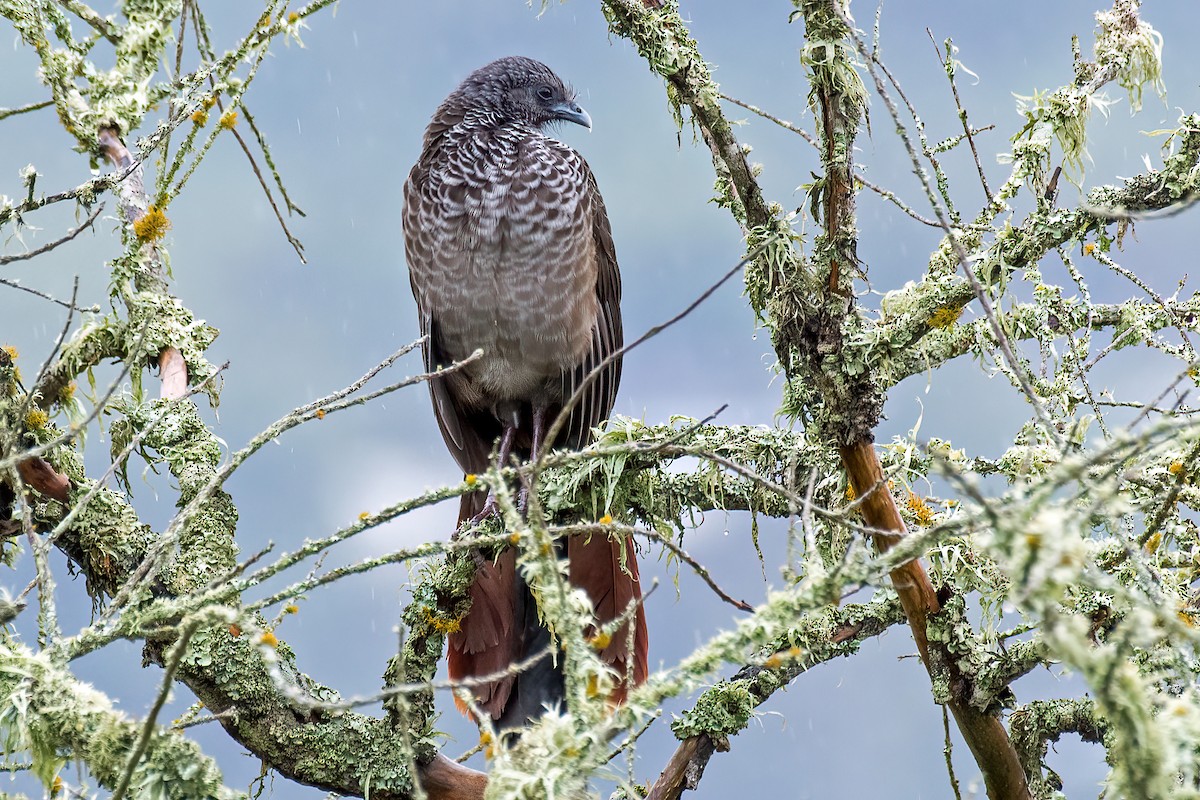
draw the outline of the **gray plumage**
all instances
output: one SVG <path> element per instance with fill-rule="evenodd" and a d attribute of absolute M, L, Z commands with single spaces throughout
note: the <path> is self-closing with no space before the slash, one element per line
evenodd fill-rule
<path fill-rule="evenodd" d="M 440 104 L 426 131 L 421 156 L 405 184 L 403 224 L 406 254 L 429 370 L 465 358 L 478 348 L 484 356 L 460 370 L 429 382 L 435 414 L 446 445 L 464 473 L 484 472 L 498 439 L 510 442 L 514 456 L 528 458 L 548 420 L 553 421 L 582 379 L 622 344 L 619 273 L 606 211 L 592 172 L 577 151 L 544 133 L 548 125 L 565 121 L 591 127 L 573 92 L 544 63 L 510 56 L 476 70 Z M 492 674 L 538 651 L 549 642 L 509 549 L 476 571 L 471 610 L 448 640 L 451 678 Z M 641 593 L 631 539 L 572 537 L 566 545 L 572 583 L 588 592 L 600 625 L 617 617 Z M 537 668 L 475 688 L 476 701 L 502 727 L 519 726 L 562 697 L 562 678 L 547 658 Z M 620 378 L 620 359 L 615 359 L 586 390 L 554 445 L 580 448 L 611 411 Z M 631 654 L 622 628 L 601 653 L 620 677 L 632 668 L 634 684 L 646 679 L 646 623 L 639 605 Z M 485 509 L 482 493 L 464 496 L 459 521 L 472 518 Z M 612 699 L 620 702 L 627 688 L 621 682 Z"/>
<path fill-rule="evenodd" d="M 411 282 L 423 333 L 431 338 L 425 350 L 429 368 L 464 358 L 480 347 L 485 356 L 460 372 L 431 384 L 437 418 L 448 447 L 464 472 L 482 472 L 504 421 L 528 431 L 528 407 L 545 404 L 552 418 L 583 375 L 622 344 L 619 272 L 604 204 L 587 163 L 575 150 L 543 133 L 542 127 L 558 120 L 591 122 L 575 102 L 573 94 L 549 68 L 533 59 L 514 57 L 498 60 L 474 72 L 440 105 L 426 132 L 422 154 L 405 185 L 404 235 Z M 620 365 L 617 361 L 593 383 L 571 417 L 563 443 L 576 448 L 610 412 L 619 383 Z"/>

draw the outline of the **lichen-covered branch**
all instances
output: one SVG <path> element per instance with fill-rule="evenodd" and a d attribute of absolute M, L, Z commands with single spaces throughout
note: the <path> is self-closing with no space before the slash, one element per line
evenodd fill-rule
<path fill-rule="evenodd" d="M 1061 796 L 1063 785 L 1061 778 L 1045 762 L 1050 745 L 1058 741 L 1064 733 L 1076 733 L 1083 742 L 1103 744 L 1108 725 L 1096 713 L 1095 704 L 1088 699 L 1052 701 L 1034 701 L 1014 711 L 1011 717 L 1012 738 L 1027 772 L 1031 777 L 1031 788 L 1038 797 Z"/>
<path fill-rule="evenodd" d="M 0 638 L 0 733 L 7 752 L 29 752 L 32 756 L 32 770 L 49 787 L 64 762 L 61 752 L 86 762 L 92 775 L 106 785 L 115 786 L 125 768 L 127 758 L 141 732 L 141 724 L 114 709 L 106 697 L 72 675 L 65 665 L 16 643 L 6 635 Z M 139 796 L 155 796 L 177 800 L 197 798 L 231 798 L 245 796 L 223 787 L 218 767 L 192 742 L 178 734 L 160 729 L 150 738 L 131 781 Z"/>
<path fill-rule="evenodd" d="M 744 729 L 750 720 L 753 710 L 800 675 L 819 664 L 854 654 L 862 642 L 881 633 L 889 627 L 905 620 L 897 598 L 889 597 L 866 605 L 851 605 L 840 608 L 827 607 L 801 617 L 795 627 L 782 635 L 761 662 L 745 667 L 729 680 L 716 685 L 702 694 L 693 708 L 672 724 L 672 729 L 682 742 L 647 795 L 647 800 L 677 800 L 685 789 L 695 790 L 713 752 L 729 750 L 728 737 Z"/>

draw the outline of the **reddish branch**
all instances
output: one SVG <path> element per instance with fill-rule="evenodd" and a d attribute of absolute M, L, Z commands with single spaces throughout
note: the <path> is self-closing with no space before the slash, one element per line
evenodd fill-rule
<path fill-rule="evenodd" d="M 967 679 L 958 668 L 955 656 L 939 645 L 933 653 L 927 637 L 928 617 L 940 611 L 940 602 L 923 566 L 919 561 L 912 561 L 891 571 L 891 579 L 904 609 L 922 661 L 933 678 L 940 668 L 947 673 L 953 697 L 946 703 L 984 776 L 988 797 L 994 800 L 1023 800 L 1031 797 L 1024 769 L 1001 721 L 995 716 L 972 707 L 965 699 L 968 692 Z M 906 531 L 892 494 L 886 488 L 886 480 L 872 442 L 865 441 L 840 448 L 844 464 L 855 490 L 865 493 L 859 510 L 867 524 L 882 531 L 893 531 L 893 535 L 882 532 L 875 535 L 875 546 L 882 552 L 890 548 Z"/>
<path fill-rule="evenodd" d="M 70 485 L 68 478 L 55 470 L 50 464 L 40 457 L 35 457 L 19 462 L 17 466 L 21 479 L 26 486 L 34 489 L 43 495 L 54 499 L 65 504 L 68 500 Z"/>
<path fill-rule="evenodd" d="M 438 753 L 434 760 L 420 767 L 420 781 L 423 789 L 430 800 L 482 800 L 487 784 L 487 778 L 485 774 L 461 765 Z"/>
<path fill-rule="evenodd" d="M 158 361 L 161 381 L 160 398 L 172 400 L 182 398 L 188 391 L 188 376 L 186 364 L 180 351 L 172 346 L 168 346 L 159 355 Z"/>

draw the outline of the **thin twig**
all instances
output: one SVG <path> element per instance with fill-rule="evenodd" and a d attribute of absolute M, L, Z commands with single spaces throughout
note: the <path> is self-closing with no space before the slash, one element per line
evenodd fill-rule
<path fill-rule="evenodd" d="M 921 167 L 920 158 L 887 88 L 879 73 L 884 72 L 903 99 L 903 92 L 882 61 L 872 56 L 841 8 L 835 5 L 834 10 L 848 27 L 847 35 L 865 61 L 868 72 L 871 76 L 877 93 L 883 101 L 896 127 L 896 132 L 906 150 L 937 219 L 953 249 L 957 260 L 966 276 L 987 318 L 1002 354 L 1019 386 L 1029 401 L 1044 431 L 1060 445 L 1063 438 L 1047 414 L 1040 397 L 1036 394 L 1007 334 L 1000 323 L 990 298 L 972 268 L 970 256 L 942 205 L 938 200 L 925 172 Z"/>
<path fill-rule="evenodd" d="M 0 278 L 0 284 L 8 287 L 29 293 L 71 310 L 80 312 L 99 313 L 100 308 L 97 304 L 86 308 L 77 306 L 69 302 L 60 300 L 49 294 L 33 288 L 22 285 L 19 280 L 12 279 Z"/>
<path fill-rule="evenodd" d="M 725 100 L 749 111 L 787 130 L 800 136 L 816 149 L 820 149 L 819 143 L 813 135 L 792 123 L 773 115 L 758 107 L 724 93 L 719 93 L 720 97 Z"/>
<path fill-rule="evenodd" d="M 112 796 L 112 800 L 122 800 L 139 763 L 149 744 L 150 739 L 156 728 L 157 717 L 170 694 L 174 681 L 174 677 L 192 636 L 199 627 L 199 623 L 191 623 L 183 628 L 168 655 L 159 691 L 151 710 L 143 724 L 137 741 L 130 753 L 124 770 Z"/>
<path fill-rule="evenodd" d="M 13 116 L 45 108 L 53 105 L 54 101 L 51 99 L 14 108 L 0 108 L 0 120 Z"/>
<path fill-rule="evenodd" d="M 123 30 L 114 32 L 110 23 L 87 5 L 79 0 L 58 0 L 58 4 L 75 14 L 94 29 L 104 38 L 113 45 L 122 45 Z"/>
<path fill-rule="evenodd" d="M 943 57 L 930 28 L 926 27 L 926 31 L 933 45 L 938 59 L 947 75 L 960 120 L 973 157 L 985 196 L 989 206 L 994 203 L 994 197 L 988 183 L 974 139 L 974 133 L 970 127 L 967 113 L 961 101 L 955 78 L 956 72 L 952 55 L 952 42 L 948 38 L 945 44 L 947 51 L 947 56 Z"/>
<path fill-rule="evenodd" d="M 571 396 L 564 402 L 562 410 L 546 432 L 540 453 L 534 454 L 535 474 L 549 452 L 559 433 L 567 423 L 571 412 L 580 401 L 584 393 L 607 367 L 643 343 L 671 327 L 689 315 L 721 287 L 779 239 L 779 234 L 772 234 L 766 238 L 680 312 L 663 323 L 653 326 L 632 342 L 612 352 L 583 378 Z"/>
<path fill-rule="evenodd" d="M 86 228 L 91 227 L 104 208 L 104 204 L 99 204 L 84 222 L 60 238 L 25 253 L 10 255 L 0 255 L 0 265 L 31 259 L 52 250 L 65 243 L 72 240 Z"/>
<path fill-rule="evenodd" d="M 720 588 L 707 569 L 681 547 L 667 537 L 655 531 L 617 523 L 602 524 L 596 523 L 582 523 L 578 524 L 551 527 L 549 530 L 552 535 L 593 535 L 597 534 L 606 536 L 612 533 L 643 536 L 660 544 L 692 569 L 722 601 L 743 612 L 754 613 L 754 607 L 745 601 L 736 599 Z"/>

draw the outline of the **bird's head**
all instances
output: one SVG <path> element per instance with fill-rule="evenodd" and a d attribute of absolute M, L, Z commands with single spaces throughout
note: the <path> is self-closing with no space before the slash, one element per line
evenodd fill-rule
<path fill-rule="evenodd" d="M 449 98 L 448 102 L 456 98 L 464 104 L 463 110 L 468 117 L 476 115 L 497 122 L 521 122 L 540 128 L 561 121 L 571 122 L 591 129 L 591 117 L 576 101 L 574 91 L 567 85 L 545 64 L 527 57 L 505 57 L 492 62 L 478 69 L 469 76 Z"/>

